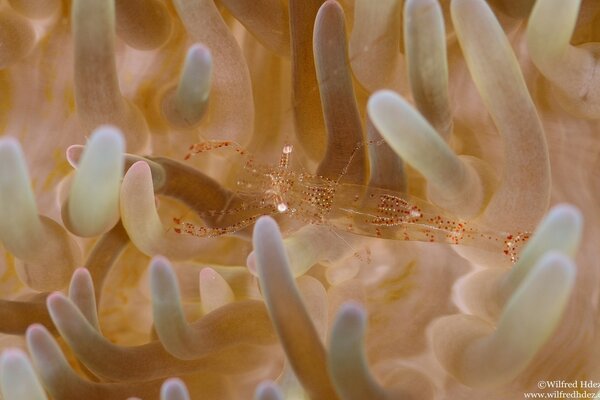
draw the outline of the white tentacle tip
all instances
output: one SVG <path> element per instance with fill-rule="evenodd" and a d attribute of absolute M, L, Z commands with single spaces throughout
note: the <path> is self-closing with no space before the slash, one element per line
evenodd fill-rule
<path fill-rule="evenodd" d="M 183 69 L 176 89 L 174 98 L 172 98 L 173 92 L 169 92 L 164 99 L 163 106 L 163 111 L 168 120 L 175 125 L 188 126 L 193 126 L 201 121 L 206 111 L 209 98 L 212 81 L 213 60 L 210 50 L 203 44 L 197 43 L 190 47 L 187 53 Z"/>
<path fill-rule="evenodd" d="M 363 307 L 358 303 L 350 301 L 343 304 L 342 305 L 337 313 L 334 332 L 338 333 L 338 329 L 344 333 L 340 338 L 348 335 L 345 334 L 354 335 L 364 330 L 366 323 L 366 313 Z"/>
<path fill-rule="evenodd" d="M 176 278 L 174 272 L 168 259 L 161 256 L 154 256 L 150 263 L 150 283 L 153 303 L 168 302 L 176 301 L 176 294 L 178 291 Z"/>
<path fill-rule="evenodd" d="M 192 69 L 189 71 L 200 75 L 201 80 L 208 86 L 199 88 L 204 89 L 204 91 L 208 92 L 210 81 L 210 76 L 212 68 L 212 56 L 209 49 L 201 43 L 196 43 L 189 48 L 186 58 L 186 67 Z"/>
<path fill-rule="evenodd" d="M 228 304 L 233 302 L 235 298 L 234 292 L 225 279 L 217 272 L 214 269 L 206 267 L 200 271 L 199 282 L 201 303 L 204 313 L 208 313 Z"/>
<path fill-rule="evenodd" d="M 14 137 L 2 137 L 0 140 L 0 185 L 4 186 L 9 185 L 13 185 L 17 183 L 21 185 L 29 185 L 27 167 L 24 155 L 19 142 Z"/>
<path fill-rule="evenodd" d="M 278 385 L 271 381 L 263 381 L 257 386 L 254 396 L 254 400 L 283 400 L 284 396 L 281 390 Z"/>
<path fill-rule="evenodd" d="M 166 380 L 161 387 L 160 394 L 160 400 L 190 400 L 189 393 L 185 384 L 181 379 L 177 378 L 171 378 Z"/>
<path fill-rule="evenodd" d="M 369 116 L 374 120 L 380 120 L 382 115 L 388 115 L 394 112 L 394 108 L 399 104 L 403 102 L 402 98 L 398 94 L 393 91 L 384 89 L 376 92 L 371 95 L 368 101 L 367 107 Z"/>
<path fill-rule="evenodd" d="M 11 152 L 9 153 L 14 154 L 21 152 L 21 150 L 19 142 L 15 138 L 9 136 L 0 138 L 0 155 L 4 156 L 6 151 L 7 152 Z"/>
<path fill-rule="evenodd" d="M 266 234 L 275 232 L 279 230 L 278 226 L 276 222 L 272 217 L 266 216 L 261 216 L 257 221 L 254 228 L 254 235 L 263 236 L 260 234 Z"/>
<path fill-rule="evenodd" d="M 0 387 L 3 399 L 8 400 L 20 400 L 24 399 L 33 400 L 46 400 L 47 398 L 41 385 L 27 356 L 21 349 L 11 348 L 4 351 L 0 357 Z"/>
<path fill-rule="evenodd" d="M 123 174 L 125 142 L 121 133 L 117 128 L 110 126 L 101 126 L 94 131 L 83 152 L 70 191 L 67 208 L 68 214 L 65 222 L 75 234 L 86 237 L 99 235 L 109 230 L 119 220 L 119 193 L 121 181 Z"/>
<path fill-rule="evenodd" d="M 575 284 L 575 279 L 577 272 L 575 264 L 571 258 L 562 253 L 555 251 L 548 251 L 536 264 L 527 277 L 511 298 L 506 308 L 510 307 L 510 302 L 518 299 L 527 304 L 537 304 L 541 306 L 540 302 L 540 298 L 551 296 L 552 300 L 544 310 L 549 310 L 551 303 L 560 308 L 564 307 Z"/>
<path fill-rule="evenodd" d="M 538 228 L 538 231 L 543 231 L 545 236 L 543 239 L 545 241 L 549 240 L 553 242 L 561 242 L 566 239 L 570 241 L 577 239 L 581 236 L 581 231 L 583 227 L 583 217 L 581 211 L 576 207 L 570 204 L 562 203 L 553 207 L 548 213 Z M 566 233 L 569 237 L 565 237 Z"/>

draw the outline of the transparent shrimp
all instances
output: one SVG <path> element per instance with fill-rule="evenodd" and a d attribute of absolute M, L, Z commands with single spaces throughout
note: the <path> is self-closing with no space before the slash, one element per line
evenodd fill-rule
<path fill-rule="evenodd" d="M 232 233 L 253 224 L 260 215 L 278 215 L 300 221 L 306 224 L 318 224 L 330 226 L 334 229 L 361 235 L 385 239 L 444 243 L 471 246 L 490 251 L 501 252 L 514 263 L 517 259 L 519 251 L 530 236 L 530 232 L 497 232 L 481 228 L 472 222 L 457 219 L 430 203 L 403 193 L 361 185 L 340 182 L 341 177 L 335 180 L 289 169 L 293 145 L 284 145 L 278 165 L 258 165 L 246 152 L 233 142 L 205 142 L 191 146 L 187 159 L 196 154 L 215 149 L 226 147 L 232 148 L 239 154 L 246 157 L 237 182 L 237 193 L 243 201 L 234 209 L 219 211 L 230 215 L 238 213 L 243 224 L 239 222 L 231 229 L 213 230 L 176 220 L 184 228 L 178 228 L 180 232 L 202 237 Z M 216 211 L 207 211 L 214 217 Z"/>

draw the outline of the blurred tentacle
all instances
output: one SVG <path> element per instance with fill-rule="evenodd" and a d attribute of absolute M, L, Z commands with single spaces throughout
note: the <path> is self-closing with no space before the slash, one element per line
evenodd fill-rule
<path fill-rule="evenodd" d="M 369 159 L 370 166 L 369 187 L 377 188 L 406 193 L 408 184 L 403 161 L 393 149 L 383 139 L 381 135 L 369 116 L 367 115 L 366 125 Z"/>
<path fill-rule="evenodd" d="M 270 381 L 263 381 L 257 386 L 254 396 L 254 400 L 284 400 L 284 396 L 280 388 L 274 382 Z"/>
<path fill-rule="evenodd" d="M 94 285 L 94 292 L 96 293 L 99 303 L 106 276 L 126 247 L 130 242 L 129 238 L 121 222 L 118 222 L 111 230 L 100 237 L 93 247 L 84 264 L 84 268 L 88 270 Z"/>
<path fill-rule="evenodd" d="M 0 69 L 6 68 L 27 56 L 32 50 L 35 44 L 35 33 L 32 26 L 27 19 L 9 9 L 0 10 Z"/>
<path fill-rule="evenodd" d="M 316 70 L 327 135 L 327 145 L 325 155 L 318 168 L 317 174 L 336 180 L 341 177 L 341 181 L 360 184 L 366 183 L 368 171 L 365 142 L 348 63 L 344 15 L 342 8 L 335 0 L 328 0 L 320 8 L 315 21 L 314 40 L 314 53 Z"/>
<path fill-rule="evenodd" d="M 253 242 L 260 285 L 274 326 L 288 359 L 296 375 L 311 398 L 318 399 L 337 399 L 336 395 L 326 369 L 326 354 L 325 349 L 313 324 L 296 286 L 291 271 L 279 229 L 274 220 L 269 217 L 262 217 L 257 222 L 254 229 Z"/>
<path fill-rule="evenodd" d="M 288 9 L 285 3 L 278 0 L 222 0 L 222 2 L 227 8 L 248 30 L 252 34 L 266 47 L 272 51 L 282 56 L 290 56 L 290 33 Z"/>
<path fill-rule="evenodd" d="M 1 138 L 0 143 L 0 238 L 6 248 L 18 259 L 17 268 L 17 274 L 22 281 L 32 288 L 41 291 L 48 291 L 61 289 L 67 284 L 74 269 L 81 261 L 81 252 L 78 246 L 62 226 L 49 218 L 38 215 L 34 194 L 31 187 L 27 166 L 19 143 L 14 138 Z"/>
<path fill-rule="evenodd" d="M 75 400 L 83 398 L 94 400 L 101 400 L 109 398 L 126 398 L 132 396 L 140 396 L 145 397 L 156 396 L 159 392 L 161 382 L 125 383 L 97 383 L 85 380 L 81 377 L 71 368 L 53 337 L 42 327 L 38 325 L 32 325 L 27 331 L 26 337 L 29 350 L 36 370 L 44 384 L 45 388 L 53 398 L 68 400 Z"/>
<path fill-rule="evenodd" d="M 138 161 L 125 174 L 121 188 L 120 201 L 120 208 L 122 219 L 122 223 L 132 242 L 142 251 L 148 255 L 163 254 L 174 259 L 184 259 L 191 258 L 199 252 L 198 247 L 201 243 L 196 237 L 179 235 L 175 231 L 166 229 L 163 225 L 157 212 L 154 195 L 154 189 L 150 169 L 145 162 Z"/>
<path fill-rule="evenodd" d="M 135 162 L 142 161 L 146 162 L 149 166 L 151 170 L 153 183 L 156 191 L 165 184 L 166 177 L 166 173 L 163 167 L 158 163 L 149 158 L 129 153 L 124 153 L 124 172 L 128 170 Z M 66 151 L 66 159 L 73 168 L 77 168 L 83 154 L 85 147 L 81 145 L 70 145 Z"/>
<path fill-rule="evenodd" d="M 100 331 L 97 311 L 96 298 L 92 278 L 90 272 L 84 268 L 78 268 L 74 273 L 69 287 L 68 294 L 69 298 L 78 308 L 89 323 L 98 331 Z"/>
<path fill-rule="evenodd" d="M 458 315 L 446 317 L 434 322 L 432 340 L 434 352 L 439 360 L 448 372 L 462 383 L 474 387 L 496 387 L 510 382 L 523 371 L 554 332 L 562 316 L 575 282 L 576 266 L 568 257 L 560 253 L 550 252 L 540 259 L 505 305 L 495 329 L 492 325 L 476 317 L 465 315 Z"/>
<path fill-rule="evenodd" d="M 190 400 L 189 393 L 186 386 L 184 382 L 177 378 L 171 378 L 164 382 L 161 388 L 160 396 L 160 400 Z"/>
<path fill-rule="evenodd" d="M 159 186 L 154 184 L 154 189 L 156 193 L 178 199 L 190 207 L 193 211 L 202 216 L 206 223 L 211 226 L 220 227 L 228 226 L 234 220 L 226 215 L 221 215 L 210 217 L 205 214 L 210 211 L 224 211 L 231 207 L 239 206 L 240 200 L 236 194 L 222 186 L 221 184 L 196 169 L 167 158 L 157 157 L 151 159 L 159 165 L 164 173 L 164 183 Z"/>
<path fill-rule="evenodd" d="M 482 0 L 456 0 L 451 3 L 452 18 L 459 42 L 470 72 L 481 96 L 504 142 L 504 162 L 500 181 L 487 206 L 482 217 L 482 222 L 498 230 L 511 231 L 533 229 L 546 212 L 549 203 L 550 189 L 550 165 L 544 130 L 530 96 L 517 60 L 502 28 L 487 4 Z"/>
<path fill-rule="evenodd" d="M 77 113 L 82 124 L 88 132 L 103 124 L 113 124 L 121 129 L 126 139 L 127 148 L 130 152 L 139 151 L 145 147 L 149 137 L 147 124 L 142 114 L 136 107 L 123 97 L 120 90 L 116 65 L 114 44 L 115 34 L 115 5 L 113 0 L 74 0 L 72 8 L 72 16 L 74 48 L 74 82 Z"/>
<path fill-rule="evenodd" d="M 209 49 L 205 46 L 201 44 L 195 44 L 189 48 L 177 86 L 166 93 L 162 100 L 161 108 L 168 121 L 175 126 L 180 127 L 193 127 L 201 121 L 207 110 L 212 79 L 212 57 Z"/>
<path fill-rule="evenodd" d="M 328 359 L 328 367 L 337 392 L 343 400 L 368 399 L 378 400 L 391 399 L 390 395 L 376 381 L 369 370 L 364 349 L 364 339 L 366 327 L 366 314 L 361 307 L 352 303 L 345 303 L 341 308 L 336 316 L 330 341 Z"/>
<path fill-rule="evenodd" d="M 485 188 L 481 179 L 479 166 L 474 158 L 457 156 L 428 122 L 405 100 L 394 92 L 388 91 L 379 91 L 371 96 L 368 105 L 369 116 L 380 133 L 395 152 L 405 161 L 421 173 L 427 179 L 428 195 L 432 202 L 462 218 L 472 218 L 481 211 L 485 197 Z"/>
<path fill-rule="evenodd" d="M 335 232 L 329 227 L 314 225 L 306 225 L 291 234 L 283 240 L 287 255 L 290 262 L 291 273 L 296 277 L 304 275 L 310 268 L 319 263 L 325 266 L 330 266 L 338 263 L 350 255 L 350 252 L 354 250 L 352 246 L 358 243 L 358 237 Z M 257 275 L 255 252 L 251 252 L 247 260 L 249 269 L 252 274 Z"/>
<path fill-rule="evenodd" d="M 275 337 L 271 327 L 265 307 L 257 301 L 236 302 L 219 308 L 203 317 L 194 324 L 188 324 L 183 313 L 176 277 L 168 261 L 161 257 L 157 257 L 152 260 L 150 267 L 150 278 L 155 329 L 162 343 L 169 353 L 183 360 L 190 360 L 200 357 L 220 348 L 247 343 L 255 345 L 269 345 L 275 343 Z"/>
<path fill-rule="evenodd" d="M 355 0 L 354 5 L 354 26 L 350 36 L 349 49 L 352 71 L 360 83 L 370 92 L 388 87 L 398 91 L 405 87 L 403 75 L 404 71 L 403 58 L 400 52 L 400 45 L 402 38 L 402 0 L 381 0 L 374 2 L 367 0 Z"/>
<path fill-rule="evenodd" d="M 38 379 L 26 354 L 19 349 L 5 349 L 0 357 L 0 388 L 3 400 L 48 400 L 43 388 Z"/>
<path fill-rule="evenodd" d="M 119 130 L 106 126 L 95 130 L 86 146 L 72 182 L 68 198 L 62 209 L 62 217 L 65 224 L 70 231 L 79 236 L 88 237 L 96 236 L 106 232 L 113 228 L 120 218 L 119 211 L 119 190 L 123 174 L 124 160 L 124 142 Z"/>
<path fill-rule="evenodd" d="M 157 48 L 164 44 L 170 37 L 172 29 L 172 22 L 167 8 L 162 1 L 154 0 L 115 0 L 116 22 L 116 34 L 129 45 L 137 49 L 144 50 L 148 50 Z"/>
<path fill-rule="evenodd" d="M 30 325 L 35 323 L 43 325 L 47 329 L 52 332 L 56 332 L 56 330 L 45 305 L 45 297 L 30 301 L 26 301 L 8 300 L 0 299 L 0 332 L 8 334 L 20 335 L 24 334 L 27 329 Z"/>
<path fill-rule="evenodd" d="M 203 268 L 200 272 L 199 276 L 200 298 L 203 312 L 206 314 L 228 304 L 232 303 L 236 299 L 232 289 L 224 278 L 212 268 Z"/>
<path fill-rule="evenodd" d="M 518 1 L 504 0 L 491 0 L 488 2 L 506 14 L 514 18 L 527 18 L 529 15 L 533 7 L 536 0 L 522 0 Z"/>
<path fill-rule="evenodd" d="M 254 104 L 248 67 L 240 49 L 233 35 L 223 20 L 213 0 L 174 0 L 176 9 L 190 37 L 196 42 L 202 43 L 211 51 L 213 62 L 213 85 L 211 91 L 211 100 L 208 112 L 208 122 L 200 128 L 200 135 L 205 138 L 215 138 L 233 140 L 243 146 L 247 144 L 253 134 L 254 118 Z"/>
<path fill-rule="evenodd" d="M 326 139 L 324 132 L 325 125 L 319 93 L 316 89 L 318 85 L 313 54 L 313 30 L 317 13 L 324 0 L 290 0 L 289 7 L 291 41 L 292 79 L 293 88 L 292 97 L 292 103 L 294 111 L 295 134 L 310 160 L 321 161 L 325 153 Z"/>
<path fill-rule="evenodd" d="M 528 22 L 526 37 L 530 57 L 536 66 L 555 89 L 560 103 L 568 111 L 578 117 L 593 119 L 600 119 L 600 78 L 598 73 L 600 69 L 598 62 L 600 55 L 600 46 L 596 43 L 591 43 L 576 47 L 569 43 L 574 32 L 579 13 L 581 0 L 564 1 L 550 0 L 536 0 Z"/>
<path fill-rule="evenodd" d="M 165 350 L 161 342 L 154 341 L 138 346 L 125 347 L 113 344 L 95 329 L 72 301 L 57 292 L 48 298 L 48 308 L 59 331 L 81 362 L 97 375 L 107 379 L 122 382 L 144 382 L 153 381 L 176 375 L 183 375 L 198 372 L 221 374 L 241 373 L 266 361 L 273 354 L 264 347 L 248 344 L 237 344 L 214 346 L 201 355 L 189 360 L 184 360 L 174 357 Z"/>
<path fill-rule="evenodd" d="M 421 113 L 444 139 L 448 141 L 453 125 L 448 92 L 448 71 L 446 47 L 445 27 L 441 8 L 437 0 L 408 0 L 404 7 L 404 33 L 405 49 L 410 87 L 417 107 Z"/>
<path fill-rule="evenodd" d="M 28 18 L 36 19 L 39 18 L 46 18 L 52 15 L 60 9 L 60 0 L 9 0 L 9 3 L 12 8 Z"/>
<path fill-rule="evenodd" d="M 539 225 L 520 253 L 518 261 L 510 269 L 498 268 L 491 268 L 478 271 L 469 276 L 461 285 L 459 290 L 461 297 L 469 312 L 480 317 L 493 321 L 497 319 L 507 301 L 518 289 L 540 259 L 550 252 L 558 252 L 574 259 L 581 243 L 583 227 L 583 218 L 580 211 L 576 207 L 566 204 L 559 204 L 552 208 Z"/>
<path fill-rule="evenodd" d="M 539 260 L 546 254 L 554 251 L 559 252 L 569 257 L 574 258 L 581 243 L 583 231 L 583 217 L 581 213 L 576 207 L 566 204 L 561 204 L 552 208 L 536 229 L 533 235 L 521 253 L 518 261 L 512 268 L 502 284 L 501 290 L 504 298 L 508 299 L 520 286 Z"/>

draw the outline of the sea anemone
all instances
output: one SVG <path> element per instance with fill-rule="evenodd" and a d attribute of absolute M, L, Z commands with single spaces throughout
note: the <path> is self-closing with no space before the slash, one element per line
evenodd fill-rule
<path fill-rule="evenodd" d="M 597 244 L 600 240 L 600 96 L 600 73 L 596 73 L 600 35 L 600 3 L 593 0 L 116 0 L 8 0 L 0 7 L 0 128 L 0 291 L 0 389 L 3 400 L 135 399 L 444 399 L 591 398 L 600 394 Z"/>

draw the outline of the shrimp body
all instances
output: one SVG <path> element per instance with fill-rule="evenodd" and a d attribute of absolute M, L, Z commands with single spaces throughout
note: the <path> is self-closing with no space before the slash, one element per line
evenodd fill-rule
<path fill-rule="evenodd" d="M 226 210 L 229 215 L 239 213 L 247 224 L 236 224 L 238 230 L 250 225 L 261 215 L 281 215 L 309 224 L 327 225 L 335 229 L 361 235 L 385 239 L 445 243 L 457 245 L 465 245 L 502 253 L 515 263 L 521 247 L 530 236 L 529 232 L 508 233 L 496 232 L 479 227 L 475 223 L 454 218 L 432 204 L 404 193 L 355 184 L 346 183 L 307 173 L 294 171 L 289 168 L 292 145 L 285 145 L 278 166 L 258 165 L 249 157 L 239 175 L 237 193 L 243 201 L 238 210 Z M 216 236 L 224 230 L 215 231 L 202 227 L 192 227 L 188 225 L 185 232 L 200 236 Z"/>
<path fill-rule="evenodd" d="M 503 252 L 512 262 L 516 262 L 520 249 L 530 236 L 528 232 L 513 233 L 492 231 L 481 227 L 473 222 L 458 219 L 430 203 L 409 195 L 378 188 L 365 188 L 360 185 L 340 184 L 337 189 L 334 204 L 328 218 L 329 223 L 339 229 L 366 236 L 395 240 L 447 243 L 455 245 L 465 245 L 496 252 Z"/>

